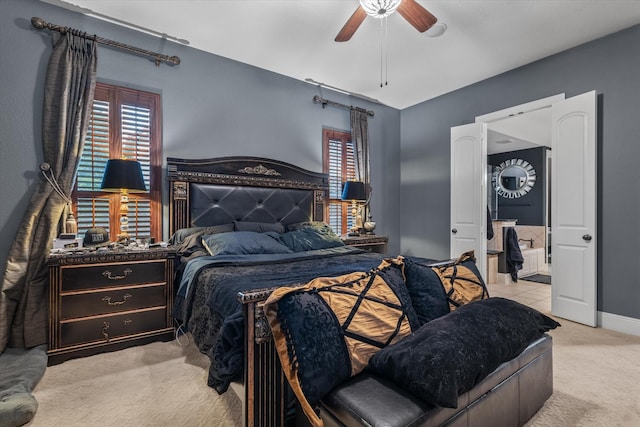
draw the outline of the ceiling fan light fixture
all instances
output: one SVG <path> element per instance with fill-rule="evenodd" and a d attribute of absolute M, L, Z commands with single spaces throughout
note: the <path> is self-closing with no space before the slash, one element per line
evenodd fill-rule
<path fill-rule="evenodd" d="M 368 15 L 378 19 L 384 18 L 395 12 L 402 0 L 359 0 L 361 6 L 366 13 Z"/>

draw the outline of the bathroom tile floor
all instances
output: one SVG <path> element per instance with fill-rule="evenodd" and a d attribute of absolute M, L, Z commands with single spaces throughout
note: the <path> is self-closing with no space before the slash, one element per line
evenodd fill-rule
<path fill-rule="evenodd" d="M 521 278 L 517 283 L 511 284 L 488 284 L 487 287 L 490 297 L 500 297 L 514 300 L 528 306 L 547 314 L 551 314 L 551 285 L 527 281 Z"/>

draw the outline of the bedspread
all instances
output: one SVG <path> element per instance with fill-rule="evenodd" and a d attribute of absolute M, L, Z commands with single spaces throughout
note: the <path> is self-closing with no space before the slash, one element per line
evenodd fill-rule
<path fill-rule="evenodd" d="M 192 335 L 201 352 L 206 353 L 211 362 L 207 384 L 221 393 L 226 391 L 231 381 L 242 378 L 244 331 L 242 305 L 237 298 L 238 292 L 307 282 L 316 277 L 336 276 L 356 271 L 368 271 L 379 264 L 384 255 L 371 253 L 348 247 L 342 247 L 293 254 L 271 255 L 254 255 L 235 257 L 202 257 L 190 261 L 184 271 L 174 307 L 174 318 L 179 319 Z"/>

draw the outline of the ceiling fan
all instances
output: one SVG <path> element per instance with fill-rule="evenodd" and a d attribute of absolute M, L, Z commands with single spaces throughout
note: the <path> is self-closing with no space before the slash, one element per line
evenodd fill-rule
<path fill-rule="evenodd" d="M 377 18 L 384 18 L 397 10 L 399 14 L 420 32 L 425 32 L 437 22 L 437 18 L 414 0 L 360 0 L 360 4 L 353 14 L 348 20 L 335 38 L 335 42 L 342 42 L 347 41 L 351 38 L 362 23 L 367 15 Z"/>

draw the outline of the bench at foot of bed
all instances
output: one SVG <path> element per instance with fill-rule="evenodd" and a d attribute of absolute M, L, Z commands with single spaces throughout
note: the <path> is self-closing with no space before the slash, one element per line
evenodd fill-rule
<path fill-rule="evenodd" d="M 421 426 L 439 426 L 443 425 L 460 427 L 507 426 L 522 426 L 540 409 L 553 392 L 552 353 L 552 339 L 548 334 L 529 345 L 518 357 L 504 363 L 472 389 L 459 397 L 457 408 L 434 407 L 420 400 L 388 381 L 369 373 L 361 373 L 335 389 L 322 400 L 320 412 L 325 427 L 341 427 L 382 425 L 390 427 Z"/>

